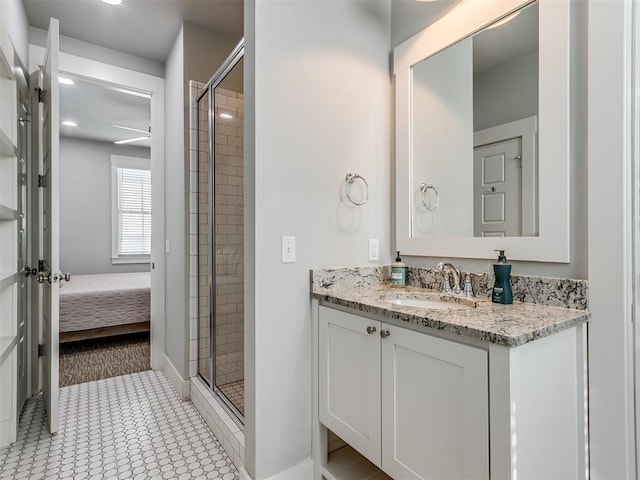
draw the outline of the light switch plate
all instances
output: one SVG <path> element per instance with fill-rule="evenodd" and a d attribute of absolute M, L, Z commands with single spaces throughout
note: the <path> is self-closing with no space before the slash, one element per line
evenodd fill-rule
<path fill-rule="evenodd" d="M 292 236 L 282 236 L 282 263 L 294 263 L 296 260 L 296 237 Z"/>

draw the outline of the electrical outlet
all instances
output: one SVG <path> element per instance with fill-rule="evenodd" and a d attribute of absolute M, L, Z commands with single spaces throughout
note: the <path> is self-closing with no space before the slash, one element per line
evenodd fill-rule
<path fill-rule="evenodd" d="M 379 260 L 379 243 L 378 239 L 369 239 L 368 244 L 369 245 L 368 254 L 369 261 L 375 261 Z"/>
<path fill-rule="evenodd" d="M 296 238 L 292 236 L 282 236 L 282 263 L 296 263 Z"/>

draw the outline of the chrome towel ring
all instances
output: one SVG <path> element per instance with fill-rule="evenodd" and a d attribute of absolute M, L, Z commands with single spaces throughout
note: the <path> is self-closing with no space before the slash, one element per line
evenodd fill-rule
<path fill-rule="evenodd" d="M 347 173 L 345 177 L 345 193 L 347 197 L 350 202 L 357 206 L 361 206 L 366 204 L 368 200 L 369 193 L 369 189 L 367 181 L 361 175 L 357 174 Z M 357 179 L 361 180 L 364 186 L 364 200 L 360 202 L 355 201 L 351 196 L 349 191 L 350 187 Z"/>
<path fill-rule="evenodd" d="M 439 194 L 436 188 L 431 184 L 427 184 L 424 182 L 422 182 L 419 187 L 421 194 L 421 199 L 423 206 L 429 211 L 435 211 L 439 204 Z M 432 190 L 435 197 L 435 205 L 432 206 L 433 200 L 432 202 L 433 196 L 428 190 Z M 426 201 L 428 196 L 428 202 Z"/>

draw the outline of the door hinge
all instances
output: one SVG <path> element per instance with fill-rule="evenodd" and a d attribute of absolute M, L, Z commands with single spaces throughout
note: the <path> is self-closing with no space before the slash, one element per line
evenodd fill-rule
<path fill-rule="evenodd" d="M 45 356 L 46 353 L 45 346 L 44 344 L 39 344 L 38 347 L 38 357 L 42 357 Z"/>
<path fill-rule="evenodd" d="M 44 101 L 44 91 L 43 89 L 38 87 L 37 89 L 36 87 L 36 91 L 38 95 L 38 103 L 43 103 Z"/>
<path fill-rule="evenodd" d="M 39 188 L 43 188 L 46 187 L 46 177 L 42 175 L 38 175 L 38 186 Z"/>
<path fill-rule="evenodd" d="M 38 263 L 38 272 L 43 272 L 44 270 L 44 260 L 39 260 Z"/>

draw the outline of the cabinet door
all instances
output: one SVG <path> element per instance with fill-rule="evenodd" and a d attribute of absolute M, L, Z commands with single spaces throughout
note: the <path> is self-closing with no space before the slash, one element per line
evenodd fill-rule
<path fill-rule="evenodd" d="M 380 345 L 380 322 L 326 307 L 319 307 L 319 416 L 322 423 L 379 467 L 381 459 L 381 442 Z"/>
<path fill-rule="evenodd" d="M 489 479 L 488 392 L 488 352 L 443 339 L 383 324 L 382 328 L 390 333 L 382 342 L 382 392 L 383 470 L 394 478 L 411 479 Z"/>

